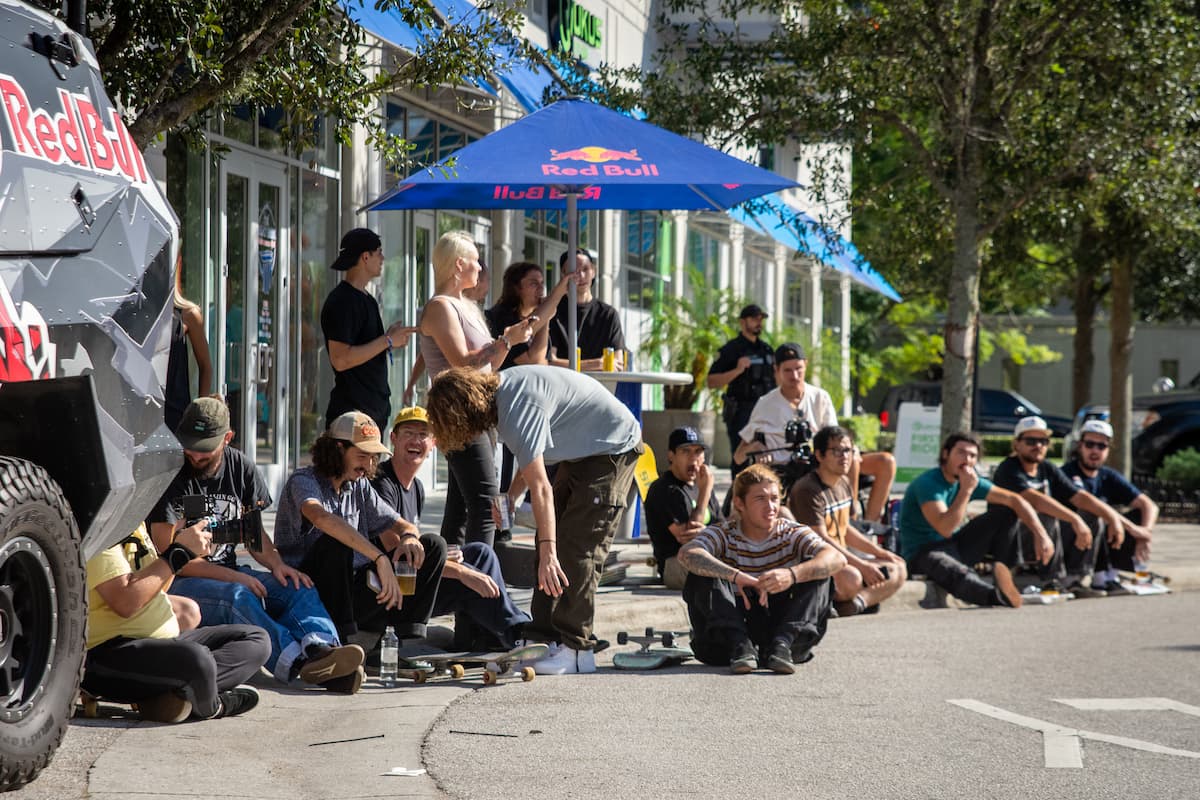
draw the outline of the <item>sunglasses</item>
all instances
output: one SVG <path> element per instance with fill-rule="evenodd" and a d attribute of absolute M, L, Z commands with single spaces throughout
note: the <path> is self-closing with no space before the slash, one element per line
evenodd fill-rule
<path fill-rule="evenodd" d="M 1039 446 L 1046 447 L 1049 445 L 1050 439 L 1041 437 L 1023 437 L 1019 440 L 1025 444 L 1031 446 Z"/>
<path fill-rule="evenodd" d="M 1106 442 L 1091 440 L 1082 440 L 1081 445 L 1087 449 L 1102 450 L 1107 450 L 1110 445 Z"/>

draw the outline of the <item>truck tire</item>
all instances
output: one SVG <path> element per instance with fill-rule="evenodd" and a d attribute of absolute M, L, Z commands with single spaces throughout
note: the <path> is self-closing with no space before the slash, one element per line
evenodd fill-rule
<path fill-rule="evenodd" d="M 80 684 L 84 654 L 87 595 L 80 536 L 74 516 L 57 483 L 41 467 L 24 460 L 0 456 L 0 792 L 28 783 L 47 765 L 64 736 Z"/>

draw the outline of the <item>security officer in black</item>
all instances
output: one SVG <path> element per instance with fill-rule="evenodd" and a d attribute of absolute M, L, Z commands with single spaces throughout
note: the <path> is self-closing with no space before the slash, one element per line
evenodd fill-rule
<path fill-rule="evenodd" d="M 761 338 L 763 322 L 768 315 L 756 303 L 744 307 L 739 316 L 740 334 L 721 348 L 709 371 L 706 384 L 711 390 L 726 387 L 723 405 L 723 416 L 730 442 L 731 452 L 735 451 L 740 441 L 739 433 L 748 422 L 755 403 L 760 397 L 775 388 L 773 348 Z M 734 463 L 730 469 L 734 478 L 745 465 Z"/>

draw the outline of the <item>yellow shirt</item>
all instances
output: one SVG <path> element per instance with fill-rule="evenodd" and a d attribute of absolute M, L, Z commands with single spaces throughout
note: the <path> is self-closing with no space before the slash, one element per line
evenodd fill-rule
<path fill-rule="evenodd" d="M 86 566 L 86 577 L 89 594 L 89 606 L 87 648 L 91 648 L 118 636 L 133 638 L 172 638 L 179 635 L 180 630 L 168 597 L 161 591 L 149 602 L 128 619 L 118 614 L 106 603 L 96 587 L 114 578 L 134 572 L 131 563 L 138 548 L 132 544 L 118 544 L 90 558 Z M 133 535 L 141 539 L 149 554 L 143 557 L 142 566 L 148 565 L 158 558 L 144 525 L 140 525 Z"/>

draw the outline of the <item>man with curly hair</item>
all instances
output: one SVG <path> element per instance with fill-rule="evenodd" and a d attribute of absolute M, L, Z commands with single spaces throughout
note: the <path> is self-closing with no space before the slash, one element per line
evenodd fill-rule
<path fill-rule="evenodd" d="M 312 446 L 312 465 L 295 471 L 285 484 L 276 514 L 275 544 L 284 561 L 310 576 L 343 640 L 361 629 L 376 630 L 390 624 L 400 638 L 422 638 L 431 615 L 446 557 L 446 544 L 438 535 L 420 535 L 417 528 L 379 498 L 369 480 L 374 477 L 379 454 L 389 453 L 372 418 L 361 412 L 347 412 L 338 417 Z M 417 569 L 416 590 L 412 596 L 402 597 L 394 572 L 394 563 L 405 559 Z M 378 590 L 369 585 L 372 570 L 378 579 Z"/>
<path fill-rule="evenodd" d="M 500 440 L 514 452 L 518 469 L 529 488 L 537 529 L 538 585 L 531 604 L 533 621 L 523 628 L 530 640 L 551 642 L 550 654 L 532 665 L 539 674 L 589 673 L 595 670 L 592 633 L 598 579 L 633 480 L 635 463 L 643 450 L 640 426 L 632 413 L 598 382 L 577 372 L 545 366 L 518 366 L 495 375 L 468 368 L 449 369 L 437 378 L 429 391 L 427 409 L 434 434 L 444 451 L 460 448 L 494 426 Z M 546 473 L 547 464 L 558 464 L 553 487 Z"/>

